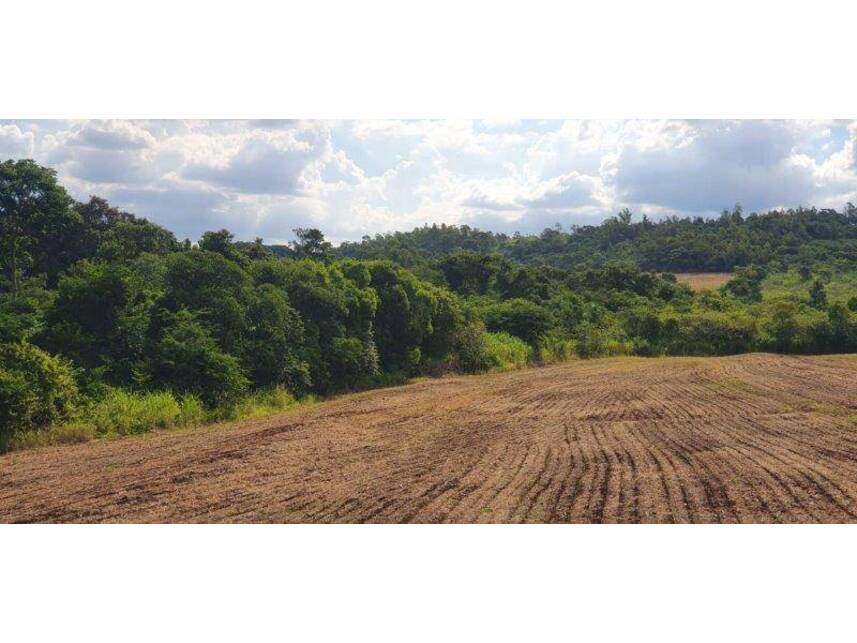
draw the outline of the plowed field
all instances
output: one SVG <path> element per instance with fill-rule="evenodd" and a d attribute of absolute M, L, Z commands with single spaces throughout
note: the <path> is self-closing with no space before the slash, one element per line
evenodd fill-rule
<path fill-rule="evenodd" d="M 262 420 L 0 456 L 0 521 L 73 522 L 652 522 L 857 522 L 857 356 L 793 357 L 755 354 L 723 358 L 623 358 L 574 362 L 552 367 L 496 375 L 447 378 L 349 396 Z"/>

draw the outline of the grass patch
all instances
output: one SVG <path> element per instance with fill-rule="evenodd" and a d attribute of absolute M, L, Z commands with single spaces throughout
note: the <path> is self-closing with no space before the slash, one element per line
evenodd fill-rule
<path fill-rule="evenodd" d="M 784 301 L 805 302 L 809 301 L 809 289 L 816 275 L 814 275 L 808 279 L 803 279 L 797 270 L 791 270 L 785 273 L 772 273 L 762 282 L 762 294 L 764 302 Z M 822 279 L 829 304 L 839 303 L 845 305 L 853 297 L 857 296 L 857 274 L 845 271 L 827 275 Z"/>
<path fill-rule="evenodd" d="M 95 438 L 97 434 L 94 426 L 90 424 L 75 423 L 62 425 L 40 431 L 36 430 L 17 433 L 12 436 L 9 446 L 10 452 L 39 447 L 74 444 L 87 442 Z"/>
<path fill-rule="evenodd" d="M 11 437 L 8 449 L 13 451 L 50 446 L 81 443 L 100 438 L 112 438 L 174 428 L 198 426 L 220 422 L 264 417 L 287 409 L 316 402 L 313 396 L 298 400 L 283 388 L 272 388 L 257 391 L 228 406 L 208 410 L 197 397 L 190 395 L 179 397 L 168 391 L 160 392 L 136 392 L 120 389 L 110 389 L 104 397 L 90 405 L 75 421 L 42 429 L 16 433 Z"/>
<path fill-rule="evenodd" d="M 290 393 L 282 388 L 271 388 L 257 391 L 243 398 L 234 404 L 216 409 L 209 414 L 209 421 L 230 421 L 256 418 L 269 415 L 303 404 L 312 403 L 315 398 L 311 396 L 299 401 Z"/>

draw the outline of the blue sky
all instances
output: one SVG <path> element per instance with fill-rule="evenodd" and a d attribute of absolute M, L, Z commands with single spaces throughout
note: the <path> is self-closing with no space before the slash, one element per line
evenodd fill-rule
<path fill-rule="evenodd" d="M 747 211 L 803 205 L 840 208 L 848 201 L 857 203 L 857 121 L 688 121 L 666 120 L 606 121 L 445 121 L 255 121 L 239 120 L 195 121 L 13 121 L 0 121 L 0 158 L 31 158 L 56 169 L 63 184 L 80 200 L 94 193 L 134 213 L 165 225 L 181 237 L 198 238 L 204 230 L 227 227 L 243 240 L 259 236 L 272 243 L 288 240 L 296 226 L 319 226 L 332 241 L 355 240 L 366 234 L 411 228 L 426 223 L 458 223 L 504 232 L 537 232 L 549 225 L 596 223 L 624 207 L 655 219 L 672 214 L 711 216 L 739 201 Z"/>

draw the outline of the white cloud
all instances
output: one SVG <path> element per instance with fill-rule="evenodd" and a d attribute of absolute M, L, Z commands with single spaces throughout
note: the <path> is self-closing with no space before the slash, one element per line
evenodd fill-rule
<path fill-rule="evenodd" d="M 5 160 L 5 158 L 27 158 L 33 155 L 34 139 L 34 134 L 31 132 L 22 132 L 18 126 L 13 124 L 7 125 L 0 125 L 0 160 Z"/>
<path fill-rule="evenodd" d="M 127 121 L 109 121 L 105 122 L 88 122 L 70 138 L 69 144 L 108 150 L 133 150 L 147 148 L 155 144 L 155 139 L 147 130 Z"/>
<path fill-rule="evenodd" d="M 848 200 L 857 201 L 857 122 L 817 121 L 262 121 L 115 121 L 0 121 L 0 154 L 5 158 L 32 158 L 56 168 L 62 181 L 77 198 L 99 193 L 118 205 L 170 227 L 181 237 L 197 238 L 205 229 L 228 227 L 241 239 L 260 235 L 274 242 L 290 238 L 293 227 L 315 225 L 336 241 L 433 222 L 464 223 L 509 232 L 536 232 L 555 223 L 595 223 L 626 206 L 651 216 L 715 213 L 739 200 L 747 210 L 812 204 L 839 208 Z"/>
<path fill-rule="evenodd" d="M 311 130 L 305 131 L 286 130 L 282 131 L 257 131 L 243 139 L 238 146 L 223 162 L 218 159 L 207 159 L 196 162 L 182 171 L 184 177 L 206 182 L 239 192 L 262 194 L 298 194 L 304 190 L 303 175 L 314 161 L 320 160 L 326 151 L 326 142 L 319 133 Z"/>

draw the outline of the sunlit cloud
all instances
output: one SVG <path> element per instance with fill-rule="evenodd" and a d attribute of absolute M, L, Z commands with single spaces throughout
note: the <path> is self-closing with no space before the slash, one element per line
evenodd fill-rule
<path fill-rule="evenodd" d="M 431 223 L 460 223 L 506 232 L 538 232 L 546 226 L 597 223 L 625 206 L 654 218 L 675 215 L 712 216 L 739 201 L 747 211 L 803 205 L 840 208 L 848 201 L 857 202 L 857 122 L 825 121 L 535 121 L 400 120 L 364 121 L 224 120 L 206 121 L 0 121 L 0 157 L 31 158 L 56 169 L 62 182 L 77 199 L 97 194 L 126 209 L 169 227 L 180 237 L 198 238 L 204 230 L 227 227 L 243 240 L 259 236 L 276 243 L 291 238 L 293 227 L 319 226 L 334 242 Z"/>

